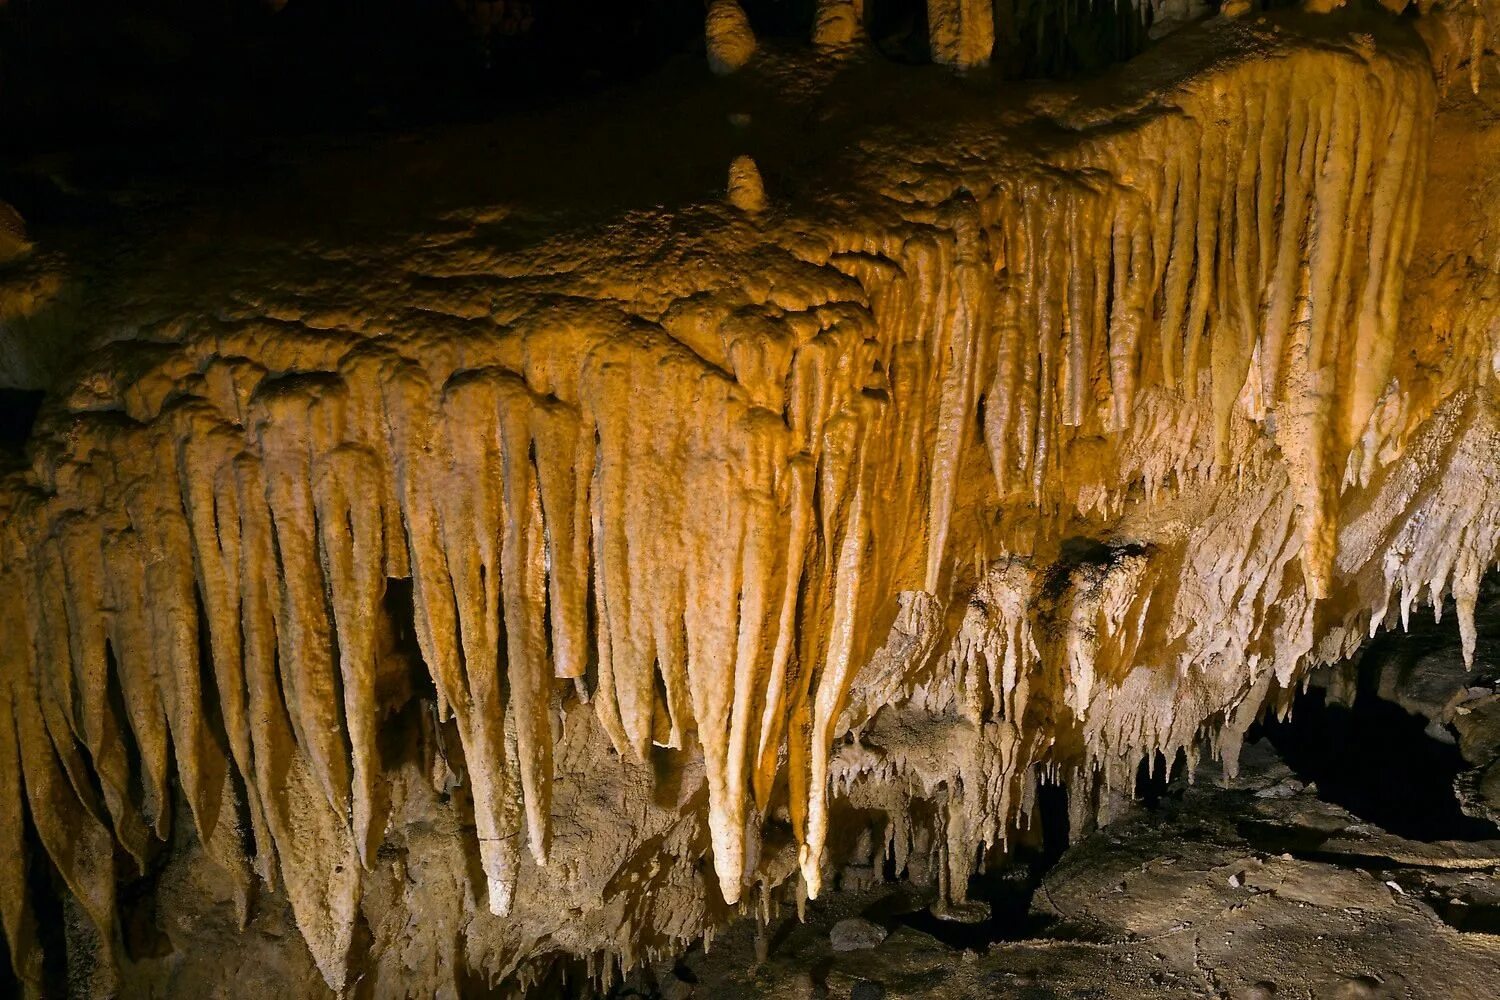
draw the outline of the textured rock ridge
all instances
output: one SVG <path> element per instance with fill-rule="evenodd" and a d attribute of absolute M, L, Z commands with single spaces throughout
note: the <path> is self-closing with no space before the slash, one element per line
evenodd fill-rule
<path fill-rule="evenodd" d="M 1350 654 L 1365 636 L 1450 593 L 1466 620 L 1500 528 L 1487 332 L 1433 342 L 1402 337 L 1403 284 L 1420 220 L 1436 91 L 1426 54 L 1403 29 L 1317 36 L 1219 23 L 1192 37 L 1199 73 L 1127 91 L 1102 108 L 1057 98 L 1020 124 L 934 132 L 897 147 L 875 136 L 850 157 L 837 192 L 751 214 L 718 204 L 638 216 L 518 252 L 487 244 L 483 211 L 353 263 L 329 251 L 326 283 L 237 276 L 236 305 L 163 320 L 86 369 L 43 421 L 29 467 L 0 487 L 0 836 L 0 910 L 16 971 L 35 990 L 42 976 L 27 877 L 27 824 L 114 960 L 117 878 L 149 866 L 182 798 L 203 857 L 228 879 L 243 921 L 258 885 L 283 894 L 326 986 L 344 991 L 357 939 L 420 932 L 367 926 L 361 901 L 399 891 L 382 847 L 401 837 L 407 864 L 445 864 L 467 932 L 433 919 L 423 961 L 460 947 L 496 980 L 557 949 L 589 957 L 598 972 L 699 935 L 733 906 L 766 907 L 782 882 L 823 890 L 839 801 L 888 814 L 884 849 L 901 860 L 917 841 L 907 806 L 915 795 L 943 801 L 934 842 L 955 906 L 978 845 L 1001 844 L 1030 812 L 1039 778 L 1069 778 L 1082 827 L 1154 753 L 1233 756 L 1260 706 L 1286 697 L 1309 667 Z M 386 745 L 416 676 L 432 690 L 417 761 Z M 453 847 L 418 847 L 420 803 L 454 798 Z M 547 893 L 576 909 L 573 931 L 532 912 Z M 713 884 L 682 872 L 706 853 Z M 467 878 L 459 851 L 473 849 L 483 880 Z"/>

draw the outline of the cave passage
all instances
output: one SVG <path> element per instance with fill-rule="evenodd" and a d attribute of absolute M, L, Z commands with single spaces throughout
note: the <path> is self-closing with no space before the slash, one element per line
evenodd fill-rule
<path fill-rule="evenodd" d="M 27 441 L 45 398 L 44 391 L 10 388 L 0 388 L 0 453 L 19 453 Z"/>
<path fill-rule="evenodd" d="M 1329 703 L 1325 688 L 1312 687 L 1297 697 L 1288 719 L 1263 722 L 1263 732 L 1301 780 L 1316 784 L 1320 796 L 1393 833 L 1415 840 L 1479 840 L 1497 836 L 1495 825 L 1464 815 L 1453 789 L 1453 780 L 1468 767 L 1455 743 L 1444 742 L 1429 733 L 1427 720 L 1377 696 L 1367 672 L 1352 706 Z"/>

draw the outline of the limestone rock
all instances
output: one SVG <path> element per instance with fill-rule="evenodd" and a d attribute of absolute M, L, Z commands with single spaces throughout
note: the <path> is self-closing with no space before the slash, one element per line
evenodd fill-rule
<path fill-rule="evenodd" d="M 747 16 L 737 0 L 710 0 L 706 16 L 705 31 L 709 65 L 714 73 L 724 75 L 738 71 L 749 62 L 756 50 L 756 38 Z"/>
<path fill-rule="evenodd" d="M 823 49 L 839 50 L 851 45 L 862 36 L 861 5 L 852 0 L 819 0 L 816 10 L 812 37 L 815 45 Z"/>
<path fill-rule="evenodd" d="M 962 69 L 970 69 L 988 64 L 994 45 L 994 23 L 993 0 L 927 0 L 928 28 L 934 62 Z"/>
<path fill-rule="evenodd" d="M 8 203 L 0 201 L 0 265 L 16 260 L 30 251 L 32 245 L 28 239 L 25 222 L 21 215 Z"/>
<path fill-rule="evenodd" d="M 763 211 L 766 207 L 767 201 L 762 179 L 755 161 L 747 155 L 740 155 L 730 164 L 727 188 L 727 194 L 730 204 L 741 211 L 753 214 Z"/>
<path fill-rule="evenodd" d="M 946 73 L 926 83 L 954 104 L 956 122 L 893 98 L 890 127 L 827 122 L 771 213 L 753 161 L 733 162 L 726 200 L 713 193 L 724 150 L 689 163 L 693 197 L 571 216 L 497 202 L 492 189 L 420 203 L 409 178 L 372 196 L 377 224 L 343 236 L 287 218 L 260 240 L 219 247 L 190 282 L 152 256 L 140 280 L 101 287 L 95 345 L 37 425 L 28 462 L 0 480 L 0 919 L 21 976 L 44 977 L 30 874 L 50 862 L 87 930 L 98 979 L 155 988 L 164 965 L 117 953 L 119 880 L 174 847 L 154 879 L 189 911 L 271 948 L 300 994 L 453 992 L 465 981 L 535 986 L 568 954 L 599 984 L 711 934 L 737 913 L 804 905 L 835 871 L 896 869 L 937 886 L 936 913 L 977 915 L 963 891 L 979 859 L 1033 826 L 1047 788 L 1066 782 L 1074 832 L 1117 815 L 1143 760 L 1215 761 L 1232 781 L 1246 734 L 1263 712 L 1284 712 L 1311 670 L 1350 657 L 1370 635 L 1451 598 L 1472 661 L 1479 578 L 1500 552 L 1499 410 L 1493 392 L 1497 233 L 1487 127 L 1471 121 L 1461 173 L 1440 116 L 1428 51 L 1399 23 L 1347 34 L 1333 18 L 1306 38 L 1288 17 L 1272 33 L 1213 20 L 1175 51 L 1170 38 L 1110 87 L 1059 88 L 1004 114 Z M 1225 861 L 1263 896 L 1296 890 L 1313 906 L 1393 907 L 1383 881 L 1244 853 Z M 983 63 L 994 39 L 989 3 L 933 3 L 934 53 L 957 67 Z M 739 5 L 715 0 L 706 29 L 716 69 L 744 65 L 755 45 Z M 797 81 L 793 122 L 840 67 L 767 64 Z M 1177 929 L 1126 899 L 1112 917 L 1164 939 Z M 1230 889 L 1199 871 L 1168 887 L 1198 900 Z M 668 145 L 654 163 L 677 167 L 691 151 Z"/>
<path fill-rule="evenodd" d="M 885 940 L 888 934 L 884 927 L 864 918 L 854 917 L 845 919 L 835 923 L 830 932 L 830 944 L 835 951 L 856 951 L 875 947 Z"/>

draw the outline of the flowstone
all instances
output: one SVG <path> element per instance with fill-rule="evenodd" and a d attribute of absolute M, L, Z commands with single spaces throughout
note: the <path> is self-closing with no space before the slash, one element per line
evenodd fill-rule
<path fill-rule="evenodd" d="M 1493 203 L 1428 184 L 1438 91 L 1429 50 L 1410 26 L 1381 13 L 1213 20 L 1181 31 L 1101 82 L 993 91 L 976 77 L 902 76 L 854 54 L 828 60 L 758 48 L 709 100 L 608 111 L 602 127 L 632 133 L 683 109 L 669 140 L 608 165 L 563 146 L 556 175 L 522 180 L 464 154 L 497 145 L 484 131 L 435 133 L 414 151 L 367 147 L 302 164 L 303 191 L 365 169 L 387 173 L 336 202 L 354 228 L 229 208 L 235 241 L 151 239 L 111 260 L 111 291 L 79 320 L 83 357 L 53 392 L 22 468 L 0 487 L 0 911 L 17 976 L 30 993 L 48 992 L 44 950 L 96 993 L 268 989 L 382 996 L 552 984 L 570 958 L 596 983 L 678 951 L 731 919 L 818 897 L 834 871 L 924 868 L 955 915 L 978 859 L 1025 834 L 1042 783 L 1066 782 L 1077 831 L 1113 814 L 1144 758 L 1236 761 L 1242 737 L 1264 707 L 1283 711 L 1311 668 L 1346 658 L 1371 634 L 1451 595 L 1472 657 L 1474 597 L 1500 546 L 1494 302 L 1495 258 Z M 33 887 L 50 865 L 67 889 L 67 940 L 41 926 Z M 691 197 L 631 202 L 672 170 L 704 181 Z M 1474 170 L 1495 136 L 1470 122 Z"/>

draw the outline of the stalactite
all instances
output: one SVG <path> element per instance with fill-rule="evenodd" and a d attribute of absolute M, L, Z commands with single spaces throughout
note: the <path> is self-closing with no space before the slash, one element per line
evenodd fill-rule
<path fill-rule="evenodd" d="M 1478 391 L 1437 411 L 1422 444 L 1376 462 L 1387 413 L 1404 269 L 1415 235 L 1434 98 L 1427 68 L 1408 51 L 1380 57 L 1357 48 L 1263 53 L 1178 88 L 1174 113 L 1057 122 L 1073 135 L 1040 160 L 977 158 L 885 183 L 866 217 L 834 223 L 716 215 L 727 273 L 675 271 L 633 305 L 616 288 L 586 308 L 550 291 L 493 307 L 497 329 L 481 337 L 290 333 L 264 318 L 184 342 L 176 359 L 120 388 L 110 412 L 75 412 L 47 431 L 32 470 L 6 481 L 0 659 L 0 913 L 17 969 L 32 984 L 38 967 L 18 832 L 23 814 L 105 940 L 112 940 L 115 842 L 139 859 L 166 830 L 175 780 L 206 850 L 244 896 L 251 873 L 282 884 L 322 975 L 342 990 L 363 881 L 385 836 L 377 635 L 389 579 L 411 579 L 414 638 L 437 699 L 436 722 L 457 731 L 491 913 L 510 913 L 523 868 L 550 861 L 560 705 L 577 686 L 618 754 L 647 762 L 657 747 L 702 750 L 712 865 L 726 905 L 760 881 L 758 826 L 783 785 L 807 897 L 823 888 L 833 802 L 871 774 L 908 766 L 924 790 L 946 789 L 943 846 L 957 887 L 972 862 L 965 845 L 1002 842 L 1047 766 L 1118 788 L 1145 754 L 1191 752 L 1253 693 L 1283 686 L 1345 638 L 1312 628 L 1317 601 L 1376 628 L 1389 602 L 1456 595 L 1470 649 L 1476 578 L 1500 548 L 1500 499 L 1490 487 L 1491 401 Z M 952 752 L 919 766 L 835 746 L 896 691 L 961 718 Z M 990 44 L 966 19 L 986 4 L 954 6 L 953 63 L 980 63 Z M 1078 556 L 1060 543 L 1071 516 L 1110 525 L 1122 539 Z M 1190 524 L 1174 538 L 1131 543 L 1129 514 L 1147 508 Z M 1431 488 L 1439 457 L 1474 483 Z M 1194 508 L 1194 495 L 1229 483 L 1235 502 Z M 903 865 L 909 837 L 892 821 L 889 848 Z M 1199 589 L 1164 583 L 1182 573 L 1217 582 Z"/>

